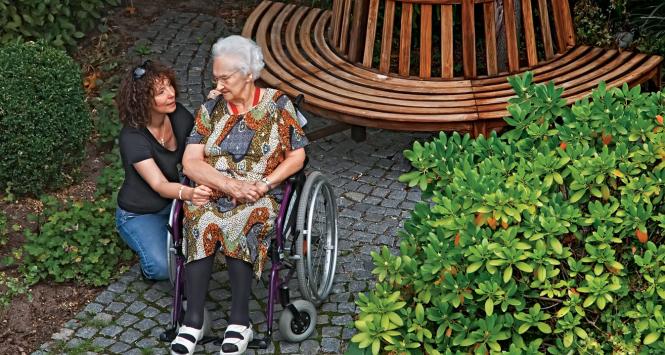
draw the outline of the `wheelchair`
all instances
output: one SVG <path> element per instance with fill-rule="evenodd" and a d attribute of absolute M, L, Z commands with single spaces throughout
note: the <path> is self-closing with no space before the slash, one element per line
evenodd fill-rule
<path fill-rule="evenodd" d="M 266 349 L 272 341 L 275 304 L 279 302 L 283 308 L 279 318 L 279 330 L 284 339 L 290 342 L 301 342 L 308 338 L 315 329 L 317 316 L 316 309 L 328 296 L 332 289 L 336 270 L 338 242 L 337 208 L 334 190 L 322 173 L 315 170 L 306 176 L 307 158 L 304 167 L 282 184 L 283 194 L 268 252 L 270 263 L 266 317 L 267 321 L 267 329 L 264 337 L 258 336 L 247 345 L 251 349 Z M 160 335 L 160 340 L 171 342 L 177 334 L 186 304 L 184 300 L 184 266 L 186 258 L 183 251 L 182 219 L 183 221 L 183 201 L 175 200 L 171 209 L 167 237 L 169 276 L 174 289 L 170 324 L 168 329 Z M 289 283 L 295 273 L 302 298 L 291 302 Z M 205 336 L 198 344 L 204 344 L 213 341 L 220 346 L 222 339 L 209 336 Z M 204 335 L 210 328 L 210 318 L 205 310 L 204 315 Z M 296 98 L 296 108 L 300 107 L 301 98 Z"/>

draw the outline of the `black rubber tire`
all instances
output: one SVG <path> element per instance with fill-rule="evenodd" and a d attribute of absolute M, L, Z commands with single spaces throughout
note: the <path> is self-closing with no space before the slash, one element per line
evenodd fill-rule
<path fill-rule="evenodd" d="M 301 315 L 307 318 L 306 330 L 300 332 L 296 332 L 291 325 L 294 320 L 294 316 L 288 308 L 284 308 L 280 315 L 279 322 L 279 330 L 284 339 L 290 342 L 297 343 L 304 341 L 313 333 L 316 327 L 317 315 L 314 304 L 306 300 L 301 299 L 292 303 Z"/>
<path fill-rule="evenodd" d="M 320 172 L 314 171 L 308 176 L 302 191 L 298 209 L 296 225 L 299 232 L 296 241 L 296 253 L 298 257 L 296 264 L 297 275 L 302 296 L 318 307 L 327 297 L 332 289 L 336 268 L 338 234 L 337 221 L 337 210 L 336 199 L 332 187 Z M 327 253 L 324 260 L 328 269 L 328 275 L 321 275 L 320 283 L 312 285 L 315 281 L 310 278 L 310 266 L 307 257 L 304 252 L 304 243 L 311 247 L 312 226 L 310 222 L 309 213 L 312 208 L 313 200 L 313 194 L 316 194 L 321 191 L 321 195 L 326 201 L 326 222 L 330 222 L 329 229 L 322 238 L 326 238 L 326 245 L 331 245 L 331 253 Z"/>

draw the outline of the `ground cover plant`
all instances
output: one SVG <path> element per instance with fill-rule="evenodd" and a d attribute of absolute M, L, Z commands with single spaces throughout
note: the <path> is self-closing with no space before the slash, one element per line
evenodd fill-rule
<path fill-rule="evenodd" d="M 366 352 L 447 354 L 458 353 L 562 354 L 585 353 L 627 353 L 662 354 L 665 350 L 665 246 L 661 245 L 665 223 L 665 132 L 663 124 L 665 93 L 643 94 L 637 86 L 608 89 L 601 83 L 591 96 L 569 107 L 561 97 L 563 90 L 550 85 L 533 85 L 531 72 L 509 80 L 517 96 L 511 100 L 506 121 L 512 128 L 503 134 L 477 138 L 443 133 L 428 143 L 415 142 L 412 149 L 403 152 L 415 168 L 400 180 L 423 191 L 423 197 L 400 233 L 401 241 L 398 256 L 385 249 L 372 255 L 378 280 L 375 290 L 360 294 L 356 302 L 361 312 L 355 323 L 358 332 L 351 341 Z"/>

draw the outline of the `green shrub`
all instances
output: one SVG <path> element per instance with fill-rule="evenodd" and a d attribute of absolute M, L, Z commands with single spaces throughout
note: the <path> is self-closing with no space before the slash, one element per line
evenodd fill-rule
<path fill-rule="evenodd" d="M 358 331 L 351 341 L 374 352 L 415 353 L 496 353 L 525 354 L 629 353 L 661 354 L 665 352 L 665 249 L 663 231 L 665 224 L 665 135 L 662 116 L 665 111 L 665 93 L 641 94 L 639 87 L 606 89 L 603 83 L 592 94 L 569 108 L 561 98 L 562 90 L 549 85 L 533 85 L 530 73 L 509 80 L 517 95 L 508 108 L 511 116 L 505 119 L 514 128 L 501 136 L 473 139 L 467 136 L 440 134 L 438 138 L 424 144 L 417 142 L 404 153 L 416 169 L 401 176 L 400 180 L 423 190 L 424 201 L 417 204 L 401 232 L 400 255 L 393 255 L 386 249 L 372 255 L 378 280 L 376 289 L 360 295 L 357 303 L 361 312 L 355 324 Z"/>
<path fill-rule="evenodd" d="M 99 286 L 108 284 L 112 278 L 122 272 L 118 267 L 118 262 L 131 259 L 132 254 L 117 235 L 115 228 L 114 212 L 116 207 L 115 201 L 108 197 L 101 197 L 93 202 L 58 202 L 55 198 L 47 197 L 43 199 L 45 207 L 41 214 L 31 218 L 37 218 L 40 226 L 38 232 L 26 231 L 24 235 L 26 240 L 23 249 L 23 262 L 21 269 L 30 283 L 52 278 L 55 282 L 75 281 L 90 285 Z"/>
<path fill-rule="evenodd" d="M 85 153 L 85 145 L 91 130 L 91 121 L 84 99 L 79 66 L 63 51 L 54 49 L 40 43 L 16 44 L 0 47 L 0 142 L 0 188 L 4 190 L 9 183 L 12 192 L 23 194 L 39 194 L 45 190 L 59 188 L 72 181 L 72 174 L 76 173 Z"/>
<path fill-rule="evenodd" d="M 77 40 L 85 36 L 84 32 L 92 29 L 97 25 L 101 30 L 103 26 L 101 10 L 107 5 L 118 5 L 120 0 L 84 0 L 80 1 L 66 0 L 0 0 L 0 43 L 7 43 L 15 41 L 16 39 L 33 40 L 43 39 L 56 47 L 71 46 L 75 45 Z"/>

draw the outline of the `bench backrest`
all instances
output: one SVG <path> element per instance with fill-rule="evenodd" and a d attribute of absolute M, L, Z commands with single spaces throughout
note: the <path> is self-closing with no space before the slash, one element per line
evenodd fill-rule
<path fill-rule="evenodd" d="M 553 59 L 575 45 L 574 29 L 568 0 L 333 0 L 332 16 L 328 38 L 332 47 L 348 60 L 386 74 L 390 73 L 405 76 L 416 75 L 422 79 L 463 77 L 468 79 L 499 74 L 499 68 L 504 67 L 511 73 L 521 71 Z M 497 42 L 505 39 L 506 63 L 498 63 Z M 496 19 L 502 3 L 504 31 L 497 31 Z M 433 58 L 440 63 L 440 68 L 432 68 Z M 419 68 L 412 72 L 412 60 Z"/>

